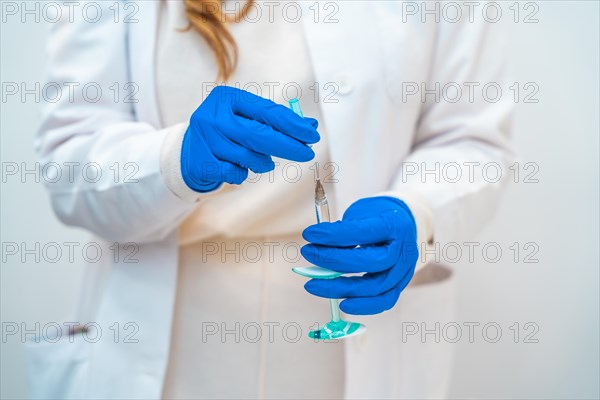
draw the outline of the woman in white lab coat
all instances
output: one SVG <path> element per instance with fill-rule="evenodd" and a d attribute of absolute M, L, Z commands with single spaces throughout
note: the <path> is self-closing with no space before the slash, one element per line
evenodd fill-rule
<path fill-rule="evenodd" d="M 348 316 L 369 326 L 366 334 L 335 343 L 316 343 L 305 338 L 308 329 L 327 319 L 327 301 L 304 292 L 303 279 L 291 273 L 289 267 L 307 264 L 289 253 L 302 245 L 301 231 L 314 222 L 312 195 L 314 181 L 310 163 L 288 166 L 284 159 L 271 175 L 253 176 L 240 185 L 225 185 L 215 192 L 199 194 L 185 185 L 179 166 L 181 144 L 191 114 L 203 101 L 220 74 L 231 87 L 236 85 L 282 104 L 298 95 L 306 115 L 318 119 L 321 140 L 315 147 L 315 161 L 329 168 L 327 184 L 335 220 L 356 200 L 385 194 L 405 201 L 415 220 L 418 244 L 458 242 L 473 235 L 492 214 L 505 180 L 493 183 L 479 175 L 456 182 L 420 174 L 451 163 L 477 165 L 495 163 L 503 168 L 512 161 L 506 138 L 512 101 L 505 97 L 495 101 L 451 101 L 422 91 L 450 82 L 506 83 L 502 42 L 485 21 L 449 23 L 422 22 L 420 17 L 406 21 L 402 2 L 343 2 L 327 6 L 299 3 L 242 7 L 240 22 L 218 27 L 205 22 L 192 2 L 101 3 L 98 21 L 64 17 L 53 26 L 49 41 L 49 82 L 76 82 L 74 96 L 47 103 L 37 145 L 43 164 L 71 165 L 75 173 L 57 177 L 48 187 L 55 212 L 62 222 L 91 231 L 103 249 L 101 260 L 89 264 L 75 321 L 85 326 L 84 332 L 63 337 L 58 343 L 33 343 L 28 346 L 32 396 L 52 398 L 246 398 L 260 397 L 399 398 L 444 397 L 451 368 L 450 345 L 420 335 L 407 337 L 406 326 L 429 328 L 452 320 L 452 280 L 448 271 L 419 259 L 413 280 L 390 311 L 366 317 Z M 210 47 L 211 34 L 223 35 L 223 26 L 238 47 L 238 61 L 235 69 Z M 91 84 L 104 92 L 95 98 L 79 88 Z M 102 172 L 90 179 L 89 169 Z"/>

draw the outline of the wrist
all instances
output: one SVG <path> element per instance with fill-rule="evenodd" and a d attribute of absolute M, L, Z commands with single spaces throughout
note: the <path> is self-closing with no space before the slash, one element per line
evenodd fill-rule
<path fill-rule="evenodd" d="M 425 199 L 421 194 L 414 192 L 405 192 L 407 193 L 389 191 L 378 194 L 380 196 L 390 197 L 399 200 L 408 207 L 415 221 L 416 229 L 417 245 L 419 252 L 419 257 L 416 268 L 418 270 L 426 265 L 425 257 L 420 256 L 421 251 L 427 248 L 433 243 L 434 237 L 433 213 L 429 205 Z"/>
<path fill-rule="evenodd" d="M 197 202 L 200 198 L 202 193 L 214 191 L 222 185 L 217 182 L 203 187 L 199 185 L 194 185 L 193 182 L 186 178 L 183 170 L 182 157 L 184 146 L 184 142 L 188 126 L 185 122 L 173 126 L 167 129 L 167 133 L 161 149 L 160 164 L 160 170 L 167 187 L 178 197 L 189 202 Z"/>

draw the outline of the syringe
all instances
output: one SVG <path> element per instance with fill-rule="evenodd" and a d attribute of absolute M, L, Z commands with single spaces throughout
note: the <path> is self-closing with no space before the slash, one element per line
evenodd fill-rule
<path fill-rule="evenodd" d="M 315 207 L 316 213 L 317 223 L 326 222 L 331 222 L 328 200 L 323 186 L 320 180 L 319 171 L 319 166 L 318 161 L 315 165 L 316 174 L 315 195 Z M 330 299 L 330 305 L 332 317 L 332 322 L 337 322 L 340 320 L 339 307 L 339 299 Z"/>
<path fill-rule="evenodd" d="M 319 340 L 344 338 L 350 336 L 359 334 L 365 331 L 364 325 L 354 322 L 345 321 L 340 318 L 339 299 L 329 299 L 332 320 L 315 330 L 309 331 L 309 337 Z M 331 222 L 329 206 L 325 190 L 319 175 L 319 165 L 316 161 L 315 166 L 316 181 L 315 188 L 314 199 L 317 223 L 327 222 Z M 334 279 L 342 275 L 340 272 L 333 271 L 328 269 L 315 266 L 307 267 L 295 267 L 291 270 L 300 275 L 315 279 Z M 298 115 L 303 116 L 298 99 L 294 99 L 290 101 L 290 108 Z"/>

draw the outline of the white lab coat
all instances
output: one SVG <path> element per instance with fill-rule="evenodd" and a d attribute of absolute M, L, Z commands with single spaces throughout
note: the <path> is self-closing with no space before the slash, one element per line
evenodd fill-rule
<path fill-rule="evenodd" d="M 47 104 L 37 146 L 43 162 L 93 164 L 103 172 L 101 179 L 84 179 L 79 168 L 68 180 L 66 174 L 48 187 L 55 212 L 64 223 L 89 229 L 105 249 L 101 261 L 88 265 L 86 285 L 75 320 L 82 323 L 93 321 L 103 332 L 94 344 L 80 338 L 28 345 L 32 397 L 57 398 L 160 398 L 168 356 L 177 269 L 177 226 L 199 204 L 180 199 L 165 186 L 158 163 L 165 132 L 159 121 L 154 83 L 154 51 L 159 1 L 138 2 L 137 23 L 114 23 L 113 2 L 100 2 L 104 17 L 92 24 L 77 17 L 73 23 L 65 17 L 53 27 L 49 41 L 49 82 L 98 83 L 105 92 L 98 102 L 85 100 L 77 89 L 74 100 L 65 95 L 57 102 Z M 474 102 L 420 101 L 419 95 L 403 102 L 402 82 L 497 82 L 507 88 L 502 43 L 489 24 L 464 22 L 453 24 L 422 23 L 419 19 L 401 22 L 402 2 L 339 2 L 338 24 L 314 19 L 308 3 L 300 2 L 307 17 L 302 20 L 315 75 L 321 87 L 328 82 L 339 83 L 338 102 L 321 102 L 323 122 L 327 127 L 332 161 L 338 165 L 335 199 L 338 214 L 356 199 L 388 190 L 422 194 L 433 211 L 435 241 L 459 241 L 475 233 L 495 209 L 503 184 L 488 182 L 476 176 L 474 182 L 448 183 L 422 182 L 419 174 L 402 177 L 403 161 L 428 164 L 454 162 L 495 162 L 504 167 L 512 160 L 506 137 L 512 104 L 507 95 L 497 102 Z M 346 342 L 346 397 L 443 397 L 450 371 L 449 353 L 438 344 L 411 345 L 402 342 L 400 321 L 410 315 L 415 322 L 449 320 L 452 303 L 449 281 L 404 291 L 399 305 L 391 311 L 367 318 L 368 334 Z M 136 263 L 126 263 L 108 247 L 114 242 L 137 242 Z M 134 82 L 137 102 L 116 101 L 110 87 L 116 83 L 121 86 Z M 137 343 L 124 343 L 122 327 L 119 341 L 110 326 L 135 323 Z M 114 177 L 114 165 L 123 172 L 127 162 L 138 166 L 133 184 Z"/>

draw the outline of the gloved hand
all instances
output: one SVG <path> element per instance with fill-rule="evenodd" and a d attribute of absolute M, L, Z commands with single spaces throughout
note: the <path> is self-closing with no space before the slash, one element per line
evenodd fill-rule
<path fill-rule="evenodd" d="M 351 205 L 345 212 L 341 221 L 331 223 L 325 222 L 310 226 L 303 231 L 303 238 L 310 243 L 302 247 L 301 252 L 305 259 L 315 265 L 343 273 L 366 273 L 362 276 L 340 277 L 333 279 L 312 279 L 305 284 L 305 289 L 310 293 L 320 297 L 345 299 L 340 304 L 340 310 L 350 314 L 376 314 L 392 308 L 398 300 L 400 294 L 412 278 L 418 258 L 415 221 L 409 208 L 401 200 L 390 197 L 373 197 L 359 200 Z"/>
<path fill-rule="evenodd" d="M 310 118 L 302 118 L 286 107 L 243 90 L 225 86 L 216 86 L 193 114 L 183 140 L 181 154 L 181 172 L 186 185 L 197 192 L 206 192 L 216 189 L 223 183 L 240 184 L 247 178 L 249 169 L 258 174 L 272 171 L 275 166 L 271 156 L 299 162 L 308 161 L 314 158 L 314 151 L 305 144 L 318 142 L 320 137 L 316 129 L 318 125 L 317 120 Z"/>

